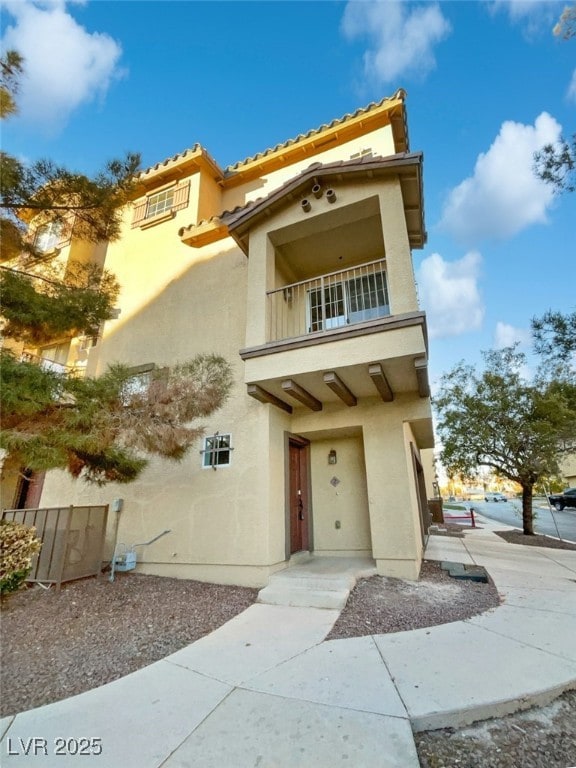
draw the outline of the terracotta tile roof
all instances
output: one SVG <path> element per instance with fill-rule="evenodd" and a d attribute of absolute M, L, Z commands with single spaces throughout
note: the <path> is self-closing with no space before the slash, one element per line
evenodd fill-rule
<path fill-rule="evenodd" d="M 406 97 L 406 92 L 400 88 L 391 96 L 385 97 L 378 102 L 373 102 L 365 106 L 321 126 L 283 142 L 227 167 L 223 170 L 202 145 L 197 143 L 192 147 L 181 152 L 141 171 L 137 176 L 137 180 L 144 181 L 156 175 L 163 170 L 168 170 L 186 161 L 202 156 L 217 171 L 220 178 L 227 178 L 232 177 L 248 165 L 273 155 L 278 152 L 336 127 L 341 126 L 356 118 L 370 113 L 389 102 L 398 101 L 404 101 Z"/>
<path fill-rule="evenodd" d="M 299 135 L 264 151 L 236 163 L 225 168 L 225 175 L 233 174 L 247 164 L 260 160 L 283 149 L 328 130 L 343 124 L 355 118 L 368 113 L 382 106 L 388 101 L 405 100 L 406 96 L 405 90 L 400 88 L 391 97 L 385 97 L 378 102 L 372 102 L 368 105 L 358 109 L 354 112 L 345 114 L 343 117 L 332 120 L 330 123 L 323 124 L 319 127 L 311 130 L 304 134 Z"/>
<path fill-rule="evenodd" d="M 314 162 L 298 174 L 267 194 L 231 210 L 224 210 L 217 215 L 180 228 L 177 234 L 185 240 L 187 235 L 192 238 L 198 233 L 210 230 L 231 233 L 262 212 L 281 204 L 284 198 L 298 194 L 304 184 L 314 177 L 329 177 L 336 174 L 361 175 L 399 171 L 422 166 L 422 153 L 401 153 L 385 157 L 370 155 L 365 155 L 358 158 L 337 161 L 325 164 Z M 421 176 L 419 171 L 418 180 L 418 188 L 421 196 Z M 424 223 L 422 218 L 421 225 L 424 233 Z"/>

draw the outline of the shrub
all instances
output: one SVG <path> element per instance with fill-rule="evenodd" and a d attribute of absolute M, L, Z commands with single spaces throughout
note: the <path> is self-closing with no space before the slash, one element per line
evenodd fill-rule
<path fill-rule="evenodd" d="M 0 596 L 3 597 L 17 590 L 22 584 L 30 572 L 31 568 L 33 555 L 39 551 L 42 545 L 40 540 L 35 535 L 37 529 L 13 521 L 1 520 L 0 525 Z"/>

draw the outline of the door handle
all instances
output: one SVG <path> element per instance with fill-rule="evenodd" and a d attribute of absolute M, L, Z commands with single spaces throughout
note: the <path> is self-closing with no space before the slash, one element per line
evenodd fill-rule
<path fill-rule="evenodd" d="M 303 504 L 301 496 L 299 496 L 298 499 L 298 520 L 303 521 L 304 519 Z"/>

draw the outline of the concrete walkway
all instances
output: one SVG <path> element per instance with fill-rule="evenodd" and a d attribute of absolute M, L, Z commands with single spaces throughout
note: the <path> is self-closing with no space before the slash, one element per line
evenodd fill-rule
<path fill-rule="evenodd" d="M 213 633 L 174 654 L 131 675 L 78 696 L 2 720 L 0 764 L 6 767 L 198 768 L 418 768 L 418 761 L 411 731 L 463 724 L 547 702 L 576 683 L 576 551 L 522 547 L 505 542 L 491 532 L 506 527 L 481 518 L 482 530 L 468 531 L 464 539 L 431 536 L 426 558 L 484 565 L 494 580 L 503 598 L 502 606 L 470 620 L 415 631 L 322 642 L 339 614 L 338 610 L 256 604 Z M 94 754 L 70 754 L 81 748 Z"/>

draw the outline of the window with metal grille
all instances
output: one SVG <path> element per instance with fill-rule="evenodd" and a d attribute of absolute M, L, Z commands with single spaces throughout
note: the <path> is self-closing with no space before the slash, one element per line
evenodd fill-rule
<path fill-rule="evenodd" d="M 233 449 L 231 446 L 231 434 L 221 434 L 218 433 L 204 438 L 204 447 L 201 452 L 202 456 L 202 468 L 214 468 L 228 466 L 231 464 L 231 452 Z"/>
<path fill-rule="evenodd" d="M 323 287 L 309 290 L 308 295 L 309 332 L 327 330 L 379 318 L 390 313 L 388 293 L 385 272 L 375 272 L 332 283 Z"/>

